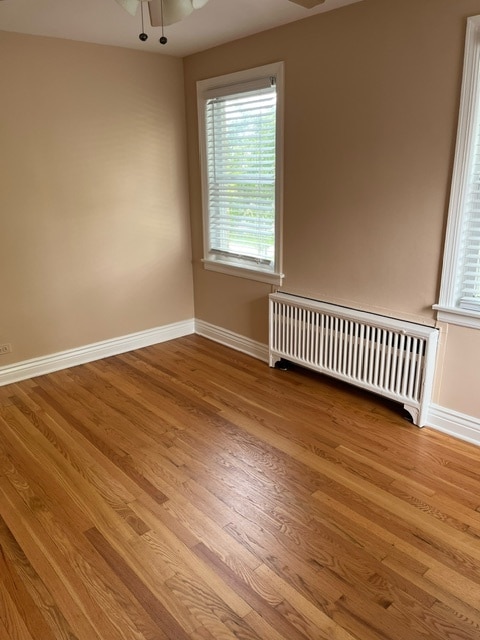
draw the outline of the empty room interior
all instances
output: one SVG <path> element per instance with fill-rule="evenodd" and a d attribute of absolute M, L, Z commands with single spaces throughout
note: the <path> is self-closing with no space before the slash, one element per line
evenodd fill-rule
<path fill-rule="evenodd" d="M 480 194 L 480 0 L 327 0 L 320 2 L 233 0 L 87 0 L 0 0 L 0 640 L 472 640 L 480 638 Z"/>

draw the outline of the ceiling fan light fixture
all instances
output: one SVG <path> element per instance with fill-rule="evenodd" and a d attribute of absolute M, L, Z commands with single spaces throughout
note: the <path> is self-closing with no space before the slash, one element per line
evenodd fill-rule
<path fill-rule="evenodd" d="M 291 0 L 289 1 L 293 3 L 303 7 L 307 9 L 311 9 L 325 2 L 325 0 Z"/>
<path fill-rule="evenodd" d="M 140 0 L 116 0 L 118 4 L 124 8 L 130 15 L 135 16 L 137 11 L 140 4 Z"/>
<path fill-rule="evenodd" d="M 192 0 L 150 0 L 149 5 L 150 19 L 152 26 L 162 26 L 162 1 L 163 3 L 163 26 L 167 26 L 180 21 L 189 16 L 194 10 Z"/>

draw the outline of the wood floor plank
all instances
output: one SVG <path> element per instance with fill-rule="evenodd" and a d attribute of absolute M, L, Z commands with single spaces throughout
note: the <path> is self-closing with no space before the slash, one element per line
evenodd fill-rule
<path fill-rule="evenodd" d="M 178 638 L 178 640 L 188 640 L 188 636 L 183 627 L 179 623 L 159 601 L 144 583 L 107 541 L 97 529 L 93 528 L 84 533 L 86 536 L 99 553 L 116 573 L 141 604 L 160 629 L 159 634 L 159 638 Z"/>
<path fill-rule="evenodd" d="M 0 582 L 0 637 L 12 640 L 35 640 L 27 626 L 29 618 L 22 617 L 22 613 L 27 616 L 25 592 L 22 589 L 19 594 L 15 592 L 13 596 L 19 600 L 20 611 L 7 588 L 8 584 L 5 575 Z M 5 572 L 13 570 L 8 567 L 8 562 L 5 557 L 0 563 L 1 569 Z M 30 629 L 33 626 L 30 620 Z M 34 617 L 34 626 L 36 626 Z"/>
<path fill-rule="evenodd" d="M 55 389 L 51 389 L 51 383 L 42 382 L 42 387 L 36 393 L 44 398 L 47 397 L 49 402 L 59 413 L 66 420 L 82 435 L 86 438 L 115 464 L 126 474 L 144 491 L 148 493 L 155 499 L 161 502 L 166 500 L 165 495 L 146 478 L 137 471 L 128 456 L 123 450 L 119 450 L 116 446 L 114 438 L 109 439 L 105 433 L 100 433 L 93 421 L 86 416 L 81 414 L 81 418 L 77 417 L 78 408 L 71 409 L 72 400 L 69 396 L 65 397 L 62 393 Z M 51 394 L 45 393 L 43 386 L 50 387 Z"/>
<path fill-rule="evenodd" d="M 55 422 L 47 415 L 41 412 L 37 415 L 27 408 L 23 401 L 14 395 L 11 402 L 53 446 L 66 458 L 70 465 L 101 493 L 106 502 L 116 510 L 128 523 L 135 531 L 145 532 L 145 526 L 127 506 L 128 501 L 133 500 L 133 496 L 110 474 L 105 473 L 104 468 L 97 464 L 93 458 L 89 457 L 73 438 L 61 432 Z M 82 518 L 79 511 L 72 502 L 57 494 L 56 505 L 68 506 L 70 520 L 76 519 L 78 529 L 84 529 L 90 527 L 91 523 Z M 22 453 L 17 449 L 14 454 L 17 466 L 23 458 L 23 466 L 30 464 L 24 459 L 31 456 L 31 452 L 26 450 Z M 44 498 L 51 502 L 53 497 L 52 485 L 49 485 L 49 495 Z M 40 490 L 39 483 L 42 479 L 37 472 L 36 477 L 37 492 Z M 3 437 L 3 444 L 10 444 Z M 58 487 L 58 491 L 62 491 L 62 487 Z M 30 479 L 33 475 L 30 470 Z"/>
<path fill-rule="evenodd" d="M 53 571 L 49 574 L 46 586 L 52 594 L 52 601 L 61 598 L 70 598 L 65 613 L 70 617 L 76 610 L 77 614 L 70 622 L 74 629 L 77 625 L 85 637 L 116 637 L 123 640 L 146 640 L 146 636 L 136 623 L 138 619 L 137 613 L 126 595 L 105 571 L 89 550 L 78 533 L 67 538 L 60 524 L 42 510 L 36 512 L 36 517 L 28 514 L 28 508 L 15 500 L 14 493 L 1 482 L 0 489 L 10 504 L 15 506 L 16 513 L 23 520 L 29 519 L 29 533 L 34 541 L 42 550 L 44 556 L 52 566 Z M 26 532 L 20 528 L 14 518 L 10 517 L 10 521 L 16 524 L 15 530 L 24 542 L 26 538 Z M 47 612 L 53 612 L 60 621 L 62 616 L 57 607 L 50 606 Z M 67 632 L 64 637 L 69 639 L 74 633 Z"/>
<path fill-rule="evenodd" d="M 216 594 L 212 591 L 203 589 L 203 583 L 192 580 L 191 576 L 183 573 L 179 573 L 167 581 L 166 585 L 198 621 L 203 626 L 216 638 L 228 639 L 241 638 L 245 640 L 258 640 L 256 634 L 243 619 L 226 605 L 220 594 Z"/>
<path fill-rule="evenodd" d="M 250 552 L 241 544 L 236 544 L 234 539 L 226 532 L 225 527 L 221 527 L 215 518 L 210 517 L 212 509 L 205 513 L 197 509 L 195 502 L 190 503 L 179 494 L 178 499 L 171 500 L 164 504 L 164 508 L 184 526 L 188 529 L 202 542 L 213 551 L 220 553 L 225 560 L 231 554 L 239 558 L 253 570 L 262 562 L 254 554 Z"/>
<path fill-rule="evenodd" d="M 142 537 L 164 560 L 172 569 L 176 573 L 187 570 L 205 582 L 206 587 L 222 593 L 222 598 L 229 607 L 241 617 L 246 616 L 251 610 L 246 601 L 223 581 L 221 575 L 217 572 L 215 567 L 211 568 L 208 563 L 202 563 L 194 552 L 187 546 L 165 525 L 158 519 L 152 520 L 148 511 L 144 509 L 137 503 L 135 507 L 151 524 L 154 529 L 146 533 Z"/>
<path fill-rule="evenodd" d="M 47 640 L 72 640 L 76 637 L 67 618 L 79 620 L 77 601 L 69 596 L 64 583 L 58 593 L 54 587 L 62 580 L 45 556 L 35 537 L 26 528 L 15 508 L 15 513 L 10 510 L 11 517 L 8 523 L 0 517 L 0 539 L 1 543 L 0 564 L 0 578 L 13 603 L 29 632 L 34 638 L 41 637 Z M 87 619 L 84 627 L 93 639 L 98 637 Z M 5 497 L 5 482 L 2 483 L 0 496 Z M 31 563 L 29 557 L 33 558 Z"/>
<path fill-rule="evenodd" d="M 275 629 L 293 640 L 312 637 L 313 633 L 310 630 L 314 629 L 318 637 L 332 638 L 333 637 L 351 639 L 350 635 L 339 628 L 325 615 L 305 599 L 302 599 L 302 607 L 295 609 L 286 598 L 279 598 L 272 608 L 272 595 L 266 597 L 255 586 L 256 582 L 252 584 L 251 580 L 247 583 L 242 580 L 204 545 L 200 543 L 195 549 L 196 553 L 215 567 L 219 574 L 249 602 L 255 611 Z M 263 581 L 266 586 L 271 578 L 272 574 L 263 574 Z M 270 586 L 269 593 L 273 590 Z M 259 567 L 256 571 L 258 575 Z"/>
<path fill-rule="evenodd" d="M 282 372 L 196 335 L 179 339 L 0 388 L 0 640 L 478 640 L 480 628 L 480 449 L 428 429 L 418 429 L 403 419 L 402 411 L 393 403 L 297 367 Z"/>
<path fill-rule="evenodd" d="M 98 500 L 98 495 L 95 489 L 75 468 L 71 466 L 57 450 L 48 443 L 45 439 L 25 417 L 14 407 L 9 407 L 4 413 L 4 419 L 8 424 L 17 439 L 26 450 L 35 450 L 35 457 L 39 466 L 49 469 L 54 473 L 54 477 L 60 478 L 64 489 L 68 497 L 82 511 L 90 517 L 90 522 L 99 523 L 108 528 L 113 526 L 118 530 L 123 531 L 126 536 L 133 537 L 134 533 L 129 529 L 124 521 L 116 515 L 113 509 L 103 501 Z"/>
<path fill-rule="evenodd" d="M 446 619 L 455 620 L 460 620 L 464 622 L 480 636 L 480 614 L 479 610 L 471 606 L 462 599 L 462 597 L 458 597 L 451 592 L 449 583 L 440 584 L 432 582 L 425 576 L 421 576 L 408 570 L 404 565 L 400 564 L 389 558 L 384 561 L 387 566 L 391 567 L 398 575 L 402 575 L 411 582 L 424 590 L 437 599 L 430 609 L 433 611 L 437 610 L 447 612 Z"/>
<path fill-rule="evenodd" d="M 356 531 L 363 527 L 371 531 L 372 535 L 383 536 L 384 540 L 390 547 L 390 553 L 382 560 L 382 564 L 392 568 L 397 576 L 402 576 L 407 579 L 410 584 L 415 585 L 421 589 L 433 599 L 432 607 L 438 602 L 450 603 L 453 609 L 462 612 L 466 619 L 474 621 L 475 626 L 480 619 L 480 611 L 469 606 L 462 597 L 458 599 L 451 591 L 452 586 L 449 579 L 442 584 L 433 582 L 426 577 L 429 568 L 438 566 L 440 569 L 444 566 L 422 549 L 418 549 L 413 544 L 406 542 L 399 536 L 379 526 L 377 522 L 370 520 L 353 510 L 327 496 L 327 503 L 331 508 L 332 513 L 342 514 L 351 519 Z M 412 587 L 408 584 L 407 591 L 412 592 Z M 476 587 L 472 594 L 478 593 Z M 317 492 L 316 499 L 320 497 Z"/>
<path fill-rule="evenodd" d="M 106 455 L 96 446 L 75 429 L 73 425 L 55 410 L 54 402 L 49 402 L 49 395 L 43 392 L 37 385 L 29 395 L 28 400 L 32 399 L 39 407 L 39 416 L 54 433 L 56 437 L 63 441 L 68 450 L 76 453 L 82 457 L 82 461 L 87 469 L 94 469 L 96 474 L 103 474 L 108 480 L 107 484 L 121 487 L 125 493 L 125 499 L 131 500 L 140 495 L 141 491 L 135 483 Z M 25 397 L 20 394 L 21 399 Z"/>
<path fill-rule="evenodd" d="M 256 634 L 258 638 L 273 640 L 285 640 L 285 635 L 278 632 L 256 611 L 252 610 L 252 612 L 245 617 L 245 621 Z"/>
<path fill-rule="evenodd" d="M 45 476 L 40 465 L 38 465 L 36 452 L 23 440 L 16 437 L 15 432 L 11 430 L 10 425 L 0 416 L 0 463 L 3 475 L 8 475 L 12 469 L 28 478 L 28 486 L 33 487 L 38 494 L 49 504 L 58 504 L 65 513 L 65 516 L 72 525 L 80 530 L 91 525 L 90 521 L 80 509 L 68 499 L 68 493 L 61 478 L 57 477 L 53 482 L 49 480 L 45 483 Z"/>

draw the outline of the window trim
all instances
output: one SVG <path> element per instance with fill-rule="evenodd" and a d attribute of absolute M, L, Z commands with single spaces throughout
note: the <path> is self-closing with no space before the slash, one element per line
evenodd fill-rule
<path fill-rule="evenodd" d="M 250 279 L 274 285 L 281 286 L 284 276 L 282 271 L 283 257 L 283 175 L 284 104 L 284 62 L 277 62 L 250 69 L 244 70 L 212 78 L 197 81 L 197 104 L 199 135 L 201 185 L 202 189 L 203 245 L 203 257 L 202 262 L 206 270 L 216 271 L 221 273 Z M 213 256 L 209 250 L 208 184 L 207 171 L 207 156 L 205 114 L 206 94 L 216 89 L 226 88 L 230 85 L 252 82 L 269 76 L 275 77 L 277 90 L 276 129 L 275 223 L 275 245 L 273 270 L 266 268 L 260 264 L 256 265 L 252 262 L 232 257 Z"/>
<path fill-rule="evenodd" d="M 467 25 L 461 95 L 455 155 L 445 242 L 439 303 L 433 306 L 437 313 L 438 320 L 472 328 L 480 328 L 480 311 L 468 310 L 461 307 L 457 300 L 457 284 L 461 237 L 464 221 L 464 201 L 475 140 L 475 133 L 480 121 L 480 15 L 468 17 Z"/>

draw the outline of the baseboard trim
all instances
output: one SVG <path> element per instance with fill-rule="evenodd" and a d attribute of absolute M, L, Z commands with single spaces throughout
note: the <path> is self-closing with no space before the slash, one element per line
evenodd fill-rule
<path fill-rule="evenodd" d="M 480 445 L 480 419 L 434 404 L 431 404 L 426 424 L 434 429 L 474 444 Z"/>
<path fill-rule="evenodd" d="M 11 365 L 0 367 L 0 386 L 2 386 L 38 376 L 112 356 L 184 336 L 193 334 L 195 330 L 195 321 L 191 319 L 147 330 L 65 351 L 24 361 Z"/>
<path fill-rule="evenodd" d="M 268 346 L 264 344 L 245 337 L 230 331 L 201 320 L 195 320 L 195 333 L 199 335 L 246 354 L 265 362 L 268 362 Z"/>

